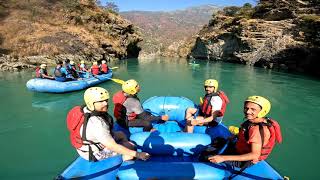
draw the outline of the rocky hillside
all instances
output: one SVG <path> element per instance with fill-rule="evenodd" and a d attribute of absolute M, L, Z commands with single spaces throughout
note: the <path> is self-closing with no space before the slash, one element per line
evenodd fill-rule
<path fill-rule="evenodd" d="M 135 11 L 122 12 L 121 15 L 125 18 L 129 20 L 140 28 L 141 30 L 144 41 L 141 43 L 142 51 L 139 57 L 166 56 L 177 56 L 176 49 L 189 37 L 190 37 L 201 29 L 203 25 L 207 23 L 212 16 L 213 12 L 215 12 L 219 9 L 217 6 L 209 5 L 204 5 L 206 6 L 192 7 L 184 10 L 180 10 L 167 12 Z"/>
<path fill-rule="evenodd" d="M 284 0 L 261 0 L 254 8 L 250 4 L 246 4 L 242 7 L 227 7 L 217 13 L 201 31 L 197 35 L 194 39 L 185 44 L 178 50 L 181 52 L 189 52 L 185 56 L 201 59 L 214 60 L 221 60 L 252 65 L 275 69 L 285 69 L 289 71 L 301 72 L 315 75 L 320 77 L 320 61 L 318 60 L 320 56 L 320 2 L 317 0 L 294 0 L 290 1 Z"/>
<path fill-rule="evenodd" d="M 137 45 L 142 39 L 132 24 L 113 11 L 104 9 L 96 5 L 96 0 L 4 0 L 0 0 L 0 70 L 19 70 L 24 68 L 33 67 L 38 64 L 44 62 L 55 65 L 55 61 L 68 58 L 77 62 L 81 60 L 92 61 L 107 59 L 120 59 L 130 57 L 138 57 L 140 49 Z"/>

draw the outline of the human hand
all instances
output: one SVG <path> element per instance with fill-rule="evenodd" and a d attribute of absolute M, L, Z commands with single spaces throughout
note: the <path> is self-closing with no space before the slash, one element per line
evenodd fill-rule
<path fill-rule="evenodd" d="M 168 121 L 169 117 L 168 115 L 162 115 L 161 118 L 163 121 Z"/>
<path fill-rule="evenodd" d="M 214 155 L 216 156 L 211 156 L 207 159 L 211 162 L 214 163 L 221 163 L 225 161 L 223 157 L 224 156 L 218 155 Z"/>
<path fill-rule="evenodd" d="M 204 117 L 200 116 L 197 116 L 194 121 L 195 122 L 190 122 L 194 125 L 198 125 L 202 126 L 204 123 Z"/>
<path fill-rule="evenodd" d="M 194 119 L 190 121 L 190 124 L 193 126 L 195 126 L 199 124 L 198 122 L 199 121 Z"/>
<path fill-rule="evenodd" d="M 150 158 L 150 155 L 148 153 L 144 152 L 136 152 L 136 158 L 141 160 L 145 161 Z"/>

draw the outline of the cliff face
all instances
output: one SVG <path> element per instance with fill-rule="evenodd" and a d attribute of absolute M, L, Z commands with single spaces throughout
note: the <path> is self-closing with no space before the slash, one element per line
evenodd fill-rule
<path fill-rule="evenodd" d="M 140 49 L 137 45 L 142 39 L 132 24 L 113 12 L 109 11 L 97 6 L 93 0 L 46 0 L 42 1 L 32 0 L 23 0 L 19 1 L 13 0 L 0 0 L 0 55 L 0 69 L 5 70 L 17 70 L 30 67 L 37 64 L 45 62 L 53 65 L 58 60 L 62 60 L 68 58 L 77 62 L 81 60 L 94 61 L 105 59 L 119 59 L 133 57 L 138 57 Z"/>
<path fill-rule="evenodd" d="M 292 1 L 278 0 L 262 0 L 255 8 L 247 4 L 240 8 L 236 7 L 227 7 L 222 11 L 217 13 L 210 21 L 197 35 L 194 40 L 192 40 L 185 46 L 184 51 L 189 48 L 189 52 L 187 56 L 199 59 L 216 60 L 221 60 L 258 66 L 269 68 L 277 68 L 301 72 L 309 73 L 320 76 L 320 64 L 317 58 L 320 54 L 320 6 L 318 2 L 296 0 Z"/>

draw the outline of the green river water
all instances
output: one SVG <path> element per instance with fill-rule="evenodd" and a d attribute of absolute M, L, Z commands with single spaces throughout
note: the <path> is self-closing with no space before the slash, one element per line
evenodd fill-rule
<path fill-rule="evenodd" d="M 243 115 L 242 111 L 243 101 L 248 95 L 261 95 L 269 98 L 272 104 L 272 109 L 269 115 L 278 121 L 282 128 L 284 143 L 277 146 L 269 157 L 268 162 L 284 176 L 288 176 L 292 179 L 318 179 L 320 176 L 317 171 L 317 153 L 320 147 L 320 81 L 310 77 L 227 63 L 201 62 L 199 66 L 191 66 L 185 59 L 165 59 L 143 60 L 132 59 L 128 61 L 121 61 L 111 65 L 120 67 L 114 71 L 114 78 L 126 80 L 133 78 L 139 82 L 142 90 L 139 95 L 142 101 L 156 95 L 184 96 L 198 103 L 199 97 L 203 95 L 203 81 L 208 78 L 216 78 L 219 82 L 219 88 L 226 92 L 231 102 L 228 107 L 224 120 L 225 125 L 239 125 L 242 121 Z M 29 92 L 24 84 L 31 78 L 32 72 L 6 73 L 0 73 L 0 111 L 1 115 L 0 136 L 1 147 L 0 154 L 0 180 L 7 180 L 19 179 L 36 180 L 52 179 L 77 157 L 76 151 L 70 146 L 65 120 L 66 114 L 72 107 L 83 103 L 82 97 L 84 90 L 65 94 L 53 94 Z M 98 85 L 104 87 L 112 94 L 121 89 L 120 85 L 111 81 Z M 112 112 L 112 104 L 108 112 Z"/>

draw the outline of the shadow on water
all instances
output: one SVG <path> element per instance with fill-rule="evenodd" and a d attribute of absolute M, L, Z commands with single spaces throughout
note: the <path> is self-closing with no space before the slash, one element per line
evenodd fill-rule
<path fill-rule="evenodd" d="M 69 108 L 73 106 L 73 104 L 79 104 L 79 105 L 83 104 L 83 98 L 82 100 L 83 94 L 82 90 L 78 92 L 75 92 L 67 94 L 59 94 L 39 93 L 33 93 L 32 96 L 32 107 L 37 108 L 41 108 L 46 110 L 47 111 L 55 111 L 63 109 L 71 109 Z M 79 103 L 74 103 L 77 102 Z"/>

